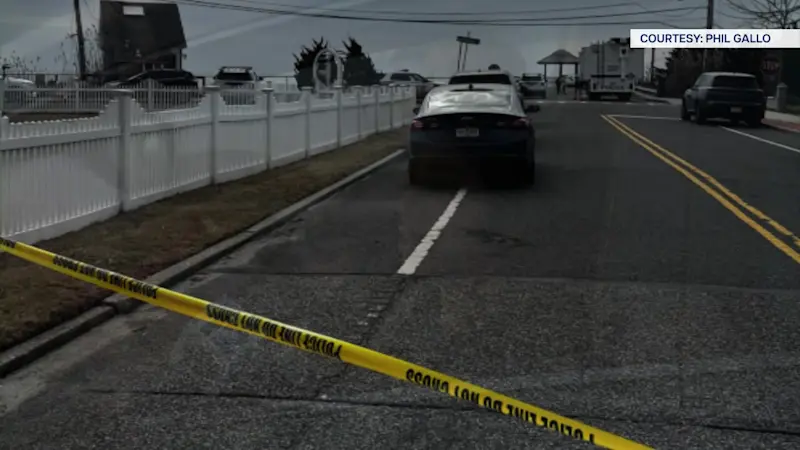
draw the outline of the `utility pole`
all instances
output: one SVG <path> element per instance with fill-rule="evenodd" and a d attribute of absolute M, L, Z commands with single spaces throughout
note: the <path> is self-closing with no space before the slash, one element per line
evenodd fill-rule
<path fill-rule="evenodd" d="M 78 55 L 77 54 L 78 60 L 80 76 L 80 80 L 84 80 L 86 75 L 86 65 L 85 42 L 81 16 L 80 4 L 80 0 L 73 0 L 77 33 Z"/>
<path fill-rule="evenodd" d="M 460 72 L 461 70 L 461 66 L 462 54 L 464 43 L 460 41 L 459 42 L 458 56 L 457 63 L 457 68 L 456 72 Z"/>
<path fill-rule="evenodd" d="M 714 29 L 714 0 L 708 0 L 707 5 L 706 29 Z M 708 64 L 708 49 L 703 49 L 702 58 L 702 67 L 703 71 L 706 71 Z"/>
<path fill-rule="evenodd" d="M 651 49 L 651 53 L 650 74 L 650 82 L 653 83 L 655 82 L 655 71 L 654 73 L 655 66 L 654 61 L 655 63 L 655 47 Z"/>
<path fill-rule="evenodd" d="M 465 70 L 465 67 L 466 63 L 469 44 L 466 44 L 464 48 L 463 61 L 461 65 L 461 71 Z M 468 31 L 466 35 L 467 38 L 471 37 L 471 33 Z"/>
<path fill-rule="evenodd" d="M 469 45 L 480 45 L 480 39 L 472 37 L 469 31 L 466 36 L 457 36 L 457 40 L 459 43 L 459 58 L 457 71 L 462 71 L 465 67 L 467 52 Z M 463 48 L 463 56 L 462 53 L 462 46 Z"/>

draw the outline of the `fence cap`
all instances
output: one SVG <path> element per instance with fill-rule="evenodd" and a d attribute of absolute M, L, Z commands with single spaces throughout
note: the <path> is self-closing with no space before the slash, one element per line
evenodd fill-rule
<path fill-rule="evenodd" d="M 313 89 L 313 88 L 309 86 L 306 86 L 301 88 L 302 91 L 312 91 Z"/>
<path fill-rule="evenodd" d="M 120 96 L 133 96 L 134 92 L 133 90 L 129 89 L 114 89 L 113 92 Z"/>
<path fill-rule="evenodd" d="M 207 85 L 209 86 L 204 86 L 204 89 L 207 91 L 216 92 L 221 91 L 221 87 L 216 85 Z"/>
<path fill-rule="evenodd" d="M 274 92 L 274 88 L 272 87 L 263 87 L 265 88 L 261 88 L 261 92 L 266 93 L 270 93 Z"/>

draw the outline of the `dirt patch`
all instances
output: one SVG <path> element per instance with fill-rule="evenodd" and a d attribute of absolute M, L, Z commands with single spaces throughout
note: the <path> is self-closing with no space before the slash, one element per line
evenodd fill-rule
<path fill-rule="evenodd" d="M 253 225 L 266 217 L 376 161 L 404 146 L 406 130 L 402 129 L 375 135 L 344 148 L 230 183 L 202 188 L 169 198 L 83 229 L 36 245 L 47 250 L 137 278 L 145 278 Z M 0 258 L 0 351 L 10 347 L 76 316 L 99 303 L 109 292 L 4 254 Z"/>

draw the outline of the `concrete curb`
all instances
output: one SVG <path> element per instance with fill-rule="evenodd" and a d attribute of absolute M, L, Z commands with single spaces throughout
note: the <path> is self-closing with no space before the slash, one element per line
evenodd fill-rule
<path fill-rule="evenodd" d="M 773 119 L 765 119 L 765 120 L 761 122 L 763 127 L 772 129 L 780 131 L 787 133 L 792 133 L 796 134 L 800 133 L 800 130 L 796 130 L 767 122 L 767 120 L 775 120 Z"/>
<path fill-rule="evenodd" d="M 405 152 L 401 149 L 270 216 L 233 237 L 224 240 L 184 260 L 145 279 L 148 283 L 168 287 L 186 279 L 197 272 L 256 238 L 284 224 L 310 207 L 324 200 L 389 163 Z M 5 351 L 0 354 L 0 379 L 67 343 L 117 315 L 130 313 L 144 303 L 118 294 L 105 298 L 102 303 L 77 317 Z"/>

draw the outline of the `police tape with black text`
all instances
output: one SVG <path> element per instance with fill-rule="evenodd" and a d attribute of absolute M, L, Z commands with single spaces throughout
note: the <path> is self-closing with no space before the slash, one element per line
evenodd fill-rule
<path fill-rule="evenodd" d="M 367 369 L 475 404 L 494 412 L 513 417 L 521 421 L 579 440 L 609 449 L 649 449 L 649 447 L 558 414 L 430 369 L 344 341 L 288 325 L 266 318 L 212 303 L 138 280 L 40 249 L 36 247 L 0 237 L 0 250 L 30 262 L 95 285 L 189 317 L 242 332 Z"/>

